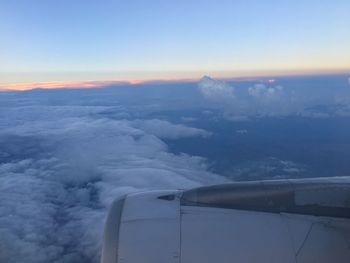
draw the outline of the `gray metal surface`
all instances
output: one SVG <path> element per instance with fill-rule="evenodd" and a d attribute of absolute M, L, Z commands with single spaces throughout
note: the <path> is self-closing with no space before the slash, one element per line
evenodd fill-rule
<path fill-rule="evenodd" d="M 292 213 L 308 215 L 350 218 L 350 181 L 324 179 L 310 180 L 301 180 L 265 181 L 234 183 L 230 184 L 202 187 L 185 191 L 181 199 L 181 205 L 186 206 L 201 206 L 223 208 L 257 211 L 277 213 Z"/>
<path fill-rule="evenodd" d="M 112 203 L 106 222 L 105 226 L 104 237 L 102 252 L 101 259 L 101 263 L 117 263 L 118 253 L 119 230 L 120 230 L 121 217 L 125 200 L 125 195 Z"/>
<path fill-rule="evenodd" d="M 182 216 L 181 225 L 181 263 L 210 263 L 214 262 L 227 263 L 235 262 L 240 263 L 345 263 L 350 262 L 349 231 L 350 223 L 349 219 L 319 217 L 294 214 L 281 214 L 251 211 L 197 206 L 182 206 L 181 211 Z"/>
<path fill-rule="evenodd" d="M 119 234 L 118 259 L 118 263 L 135 263 L 139 262 L 150 263 L 180 263 L 180 205 L 179 198 L 169 199 L 162 199 L 158 196 L 171 195 L 175 195 L 178 191 L 149 191 L 151 192 L 132 194 L 127 196 L 124 204 L 124 208 L 121 219 L 121 225 Z"/>

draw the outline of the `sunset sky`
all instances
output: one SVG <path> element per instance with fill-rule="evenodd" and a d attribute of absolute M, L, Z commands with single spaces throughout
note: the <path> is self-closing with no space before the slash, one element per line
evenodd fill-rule
<path fill-rule="evenodd" d="M 24 89 L 40 83 L 48 83 L 47 87 L 56 87 L 55 82 L 64 83 L 60 86 L 83 83 L 81 87 L 91 87 L 85 82 L 98 81 L 129 81 L 133 83 L 144 80 L 163 79 L 189 79 L 198 78 L 205 74 L 220 77 L 328 72 L 350 72 L 350 1 L 346 0 L 273 1 L 215 0 L 186 0 L 168 1 L 160 0 L 138 1 L 133 0 L 127 1 L 110 0 L 100 1 L 81 0 L 67 1 L 27 0 L 0 0 L 0 88 L 17 89 Z"/>

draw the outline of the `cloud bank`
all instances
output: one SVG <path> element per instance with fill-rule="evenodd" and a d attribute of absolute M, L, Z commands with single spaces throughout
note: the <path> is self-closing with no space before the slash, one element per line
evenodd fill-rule
<path fill-rule="evenodd" d="M 162 138 L 174 139 L 195 136 L 205 137 L 211 134 L 203 130 L 156 119 L 144 120 L 139 119 L 131 120 L 107 118 L 100 114 L 109 109 L 105 106 L 58 106 L 38 104 L 21 106 L 24 100 L 16 98 L 11 107 L 2 107 L 0 114 L 0 201 L 0 262 L 61 262 L 98 262 L 103 224 L 109 204 L 121 194 L 146 189 L 183 188 L 228 181 L 224 178 L 207 171 L 205 159 L 184 154 L 171 154 Z M 36 100 L 31 99 L 24 104 Z"/>
<path fill-rule="evenodd" d="M 247 87 L 239 87 L 233 88 L 230 83 L 204 76 L 198 84 L 199 91 L 210 107 L 220 109 L 223 113 L 223 117 L 230 120 L 237 121 L 260 117 L 280 117 L 295 116 L 311 118 L 315 118 L 337 116 L 350 116 L 350 91 L 343 78 L 340 83 L 337 78 L 334 80 L 334 87 L 329 87 L 329 79 L 325 79 L 321 84 L 318 79 L 310 77 L 304 81 L 295 82 L 294 86 L 287 81 L 288 88 L 284 87 L 278 80 L 265 80 L 245 81 L 252 84 Z M 237 85 L 241 83 L 236 82 Z"/>

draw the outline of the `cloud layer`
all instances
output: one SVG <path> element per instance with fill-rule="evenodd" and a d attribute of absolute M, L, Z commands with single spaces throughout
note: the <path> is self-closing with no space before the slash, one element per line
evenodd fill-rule
<path fill-rule="evenodd" d="M 159 188 L 185 188 L 218 182 L 223 182 L 227 180 L 207 171 L 206 162 L 203 158 L 182 154 L 176 155 L 169 152 L 167 146 L 160 138 L 168 138 L 172 139 L 195 136 L 207 137 L 211 134 L 203 130 L 156 119 L 144 120 L 137 119 L 131 120 L 106 118 L 99 114 L 109 109 L 104 106 L 59 106 L 31 105 L 21 106 L 21 100 L 17 100 L 14 106 L 1 109 L 0 151 L 0 228 L 0 262 L 98 262 L 103 224 L 107 209 L 110 203 L 121 194 L 146 189 Z"/>
<path fill-rule="evenodd" d="M 225 142 L 216 148 L 205 148 L 201 140 L 217 140 L 221 129 L 223 138 L 234 139 L 236 143 L 242 143 L 258 133 L 249 126 L 242 125 L 242 121 L 253 121 L 258 119 L 282 117 L 323 118 L 350 116 L 350 90 L 346 78 L 342 78 L 340 87 L 322 87 L 323 81 L 311 81 L 316 85 L 309 87 L 309 81 L 300 88 L 293 82 L 287 82 L 258 80 L 243 82 L 225 82 L 205 77 L 199 83 L 153 84 L 83 90 L 35 90 L 27 92 L 0 92 L 0 262 L 38 263 L 45 262 L 65 263 L 70 262 L 98 262 L 103 224 L 109 204 L 121 194 L 147 189 L 178 188 L 188 188 L 202 185 L 228 182 L 228 179 L 209 171 L 210 160 L 188 154 L 171 152 L 172 146 L 181 140 L 183 144 L 194 141 L 207 153 L 217 155 L 219 160 L 225 152 L 225 147 L 233 148 L 235 144 Z M 225 174 L 229 178 L 242 180 L 249 179 L 269 178 L 277 173 L 281 178 L 300 177 L 307 168 L 279 156 L 272 155 L 260 160 L 248 160 L 235 166 Z M 227 123 L 234 125 L 234 129 L 229 131 Z M 240 121 L 240 127 L 234 123 L 227 120 Z M 248 156 L 249 152 L 244 152 L 243 156 Z M 225 126 L 220 127 L 220 120 Z"/>

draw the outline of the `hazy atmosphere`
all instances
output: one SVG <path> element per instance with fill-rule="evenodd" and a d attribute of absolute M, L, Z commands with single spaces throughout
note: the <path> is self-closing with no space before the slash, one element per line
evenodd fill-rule
<path fill-rule="evenodd" d="M 89 1 L 0 0 L 0 262 L 37 263 L 99 262 L 105 217 L 111 202 L 122 194 L 151 189 L 186 189 L 197 186 L 239 181 L 274 179 L 350 176 L 350 1 L 252 1 L 248 4 L 242 1 Z"/>

